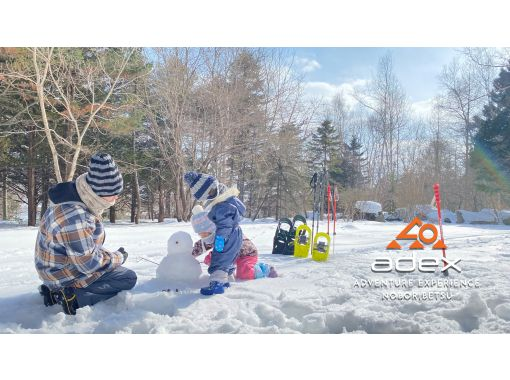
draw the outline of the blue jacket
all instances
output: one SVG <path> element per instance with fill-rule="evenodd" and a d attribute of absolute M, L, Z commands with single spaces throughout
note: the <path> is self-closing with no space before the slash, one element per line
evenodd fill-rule
<path fill-rule="evenodd" d="M 208 215 L 209 219 L 216 225 L 216 236 L 222 236 L 225 240 L 225 244 L 223 252 L 219 253 L 214 250 L 211 255 L 211 264 L 207 272 L 212 273 L 217 270 L 221 270 L 227 272 L 232 272 L 234 267 L 234 263 L 241 249 L 243 238 L 243 234 L 239 224 L 246 210 L 245 205 L 238 198 L 233 196 L 213 206 Z"/>

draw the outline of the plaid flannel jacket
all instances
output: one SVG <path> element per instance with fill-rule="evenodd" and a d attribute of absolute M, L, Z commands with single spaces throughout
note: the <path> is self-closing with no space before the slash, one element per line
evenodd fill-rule
<path fill-rule="evenodd" d="M 119 252 L 109 252 L 102 247 L 105 237 L 104 229 L 100 220 L 90 212 L 82 202 L 65 202 L 49 207 L 41 220 L 35 248 L 35 266 L 41 280 L 52 289 L 72 286 L 80 288 L 87 286 L 107 272 L 121 265 L 123 260 L 123 255 Z"/>

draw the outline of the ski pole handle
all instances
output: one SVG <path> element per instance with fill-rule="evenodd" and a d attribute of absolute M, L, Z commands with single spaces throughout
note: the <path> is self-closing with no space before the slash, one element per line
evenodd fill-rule
<path fill-rule="evenodd" d="M 441 214 L 441 206 L 440 191 L 440 187 L 439 183 L 435 183 L 433 186 L 435 199 L 438 212 L 438 216 L 442 223 Z"/>
<path fill-rule="evenodd" d="M 440 187 L 439 183 L 437 183 L 433 185 L 434 193 L 436 201 L 436 202 L 440 202 Z"/>

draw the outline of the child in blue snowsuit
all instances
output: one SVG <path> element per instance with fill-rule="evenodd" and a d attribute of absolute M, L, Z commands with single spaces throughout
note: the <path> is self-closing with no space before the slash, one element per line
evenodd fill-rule
<path fill-rule="evenodd" d="M 229 287 L 228 276 L 232 274 L 235 268 L 235 262 L 239 254 L 243 240 L 243 234 L 239 224 L 246 210 L 245 205 L 236 196 L 240 193 L 235 187 L 229 188 L 218 182 L 216 178 L 210 175 L 193 172 L 188 172 L 184 175 L 184 179 L 190 188 L 194 198 L 200 201 L 204 202 L 205 209 L 208 213 L 208 218 L 216 225 L 216 232 L 214 242 L 214 247 L 211 256 L 211 262 L 207 272 L 210 274 L 210 282 L 209 286 L 201 289 L 201 294 L 206 295 L 220 294 L 224 292 L 224 287 Z"/>

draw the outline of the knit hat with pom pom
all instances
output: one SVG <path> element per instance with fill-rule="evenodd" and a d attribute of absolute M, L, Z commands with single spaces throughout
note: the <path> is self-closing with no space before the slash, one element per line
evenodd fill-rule
<path fill-rule="evenodd" d="M 204 232 L 214 233 L 216 229 L 215 225 L 208 217 L 208 213 L 203 210 L 202 206 L 196 205 L 192 210 L 191 224 L 195 233 L 199 233 Z"/>

